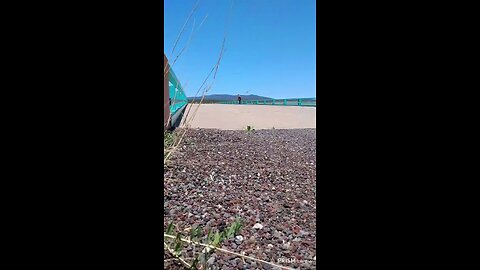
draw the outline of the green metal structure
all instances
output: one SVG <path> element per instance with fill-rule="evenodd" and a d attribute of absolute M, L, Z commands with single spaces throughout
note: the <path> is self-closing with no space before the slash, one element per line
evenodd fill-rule
<path fill-rule="evenodd" d="M 173 115 L 187 105 L 188 101 L 184 91 L 180 83 L 172 69 L 170 69 L 169 74 L 169 86 L 171 103 L 170 104 L 170 111 L 172 115 Z"/>
<path fill-rule="evenodd" d="M 241 104 L 252 105 L 265 105 L 286 106 L 297 106 L 312 107 L 316 107 L 317 102 L 315 98 L 297 98 L 295 99 L 278 99 L 256 100 L 243 100 L 242 99 Z M 222 101 L 224 102 L 219 102 L 219 104 L 239 104 L 239 102 L 237 101 Z"/>
<path fill-rule="evenodd" d="M 168 75 L 169 97 L 169 103 L 170 101 L 169 111 L 171 119 L 172 127 L 181 120 L 184 111 L 188 102 L 187 98 L 181 84 L 173 70 L 168 65 Z"/>

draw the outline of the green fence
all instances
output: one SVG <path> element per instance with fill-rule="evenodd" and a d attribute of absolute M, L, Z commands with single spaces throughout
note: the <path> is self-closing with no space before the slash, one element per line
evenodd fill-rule
<path fill-rule="evenodd" d="M 170 114 L 173 116 L 180 110 L 185 106 L 186 106 L 188 102 L 184 91 L 180 83 L 172 69 L 170 67 L 169 72 L 169 78 L 170 110 Z"/>
<path fill-rule="evenodd" d="M 257 100 L 243 100 L 242 99 L 241 104 L 252 105 L 265 105 L 286 106 L 297 106 L 316 107 L 316 98 L 298 98 L 296 99 L 279 99 Z M 219 104 L 239 104 L 239 102 L 237 101 L 222 101 L 224 102 L 219 102 Z"/>

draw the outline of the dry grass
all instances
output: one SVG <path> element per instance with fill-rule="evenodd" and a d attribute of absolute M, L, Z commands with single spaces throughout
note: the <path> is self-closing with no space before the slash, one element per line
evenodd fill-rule
<path fill-rule="evenodd" d="M 183 117 L 182 134 L 179 134 L 178 139 L 179 140 L 175 140 L 173 145 L 164 158 L 164 163 L 166 163 L 170 157 L 176 150 L 178 146 L 182 141 L 185 135 L 189 128 L 191 122 L 196 115 L 198 111 L 198 107 L 203 103 L 205 97 L 208 92 L 213 86 L 216 80 L 216 76 L 224 53 L 225 47 L 225 43 L 227 39 L 228 28 L 226 27 L 219 55 L 215 64 L 197 91 L 194 97 L 198 96 L 198 93 L 203 89 L 201 99 L 199 105 L 193 113 L 192 117 L 188 119 L 189 113 L 190 115 L 191 106 L 188 107 L 188 109 Z M 181 36 L 186 25 L 190 18 L 198 7 L 198 0 L 179 34 L 179 35 L 172 51 L 173 52 L 177 43 Z M 211 83 L 207 85 L 206 84 L 213 73 L 214 77 Z M 231 12 L 229 17 L 227 17 L 227 21 L 226 26 L 228 25 L 228 18 L 231 16 Z M 232 0 L 231 11 L 233 8 L 233 2 Z M 166 73 L 164 73 L 164 78 L 166 77 Z M 169 122 L 171 117 L 169 116 Z"/>

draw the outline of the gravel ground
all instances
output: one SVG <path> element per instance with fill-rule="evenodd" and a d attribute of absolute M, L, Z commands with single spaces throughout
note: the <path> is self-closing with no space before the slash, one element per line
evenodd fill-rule
<path fill-rule="evenodd" d="M 178 150 L 165 166 L 164 176 L 165 194 L 164 230 L 172 219 L 180 230 L 195 226 L 201 226 L 207 229 L 221 229 L 232 222 L 237 215 L 244 219 L 244 226 L 239 233 L 244 240 L 234 239 L 223 242 L 223 248 L 275 263 L 281 265 L 299 269 L 315 269 L 316 263 L 316 129 L 260 130 L 252 132 L 205 129 L 193 129 L 188 131 Z M 274 269 L 269 265 L 217 252 L 209 262 L 209 269 Z M 165 265 L 165 269 L 183 269 L 169 260 Z"/>

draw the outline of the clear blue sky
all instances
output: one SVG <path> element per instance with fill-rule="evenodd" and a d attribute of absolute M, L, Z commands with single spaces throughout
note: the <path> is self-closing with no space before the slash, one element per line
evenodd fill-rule
<path fill-rule="evenodd" d="M 200 0 L 198 8 L 188 23 L 182 36 L 173 54 L 172 49 L 180 31 L 197 0 L 164 0 L 164 52 L 171 62 L 187 44 L 192 30 L 194 16 L 195 20 L 195 29 L 190 43 L 172 68 L 184 87 L 187 96 L 193 96 L 197 91 L 218 59 L 226 27 L 227 33 L 224 54 L 220 64 L 215 82 L 208 94 L 253 94 L 275 98 L 298 98 L 316 97 L 316 0 L 234 0 L 232 6 L 232 0 Z M 213 80 L 213 75 L 209 81 Z"/>

